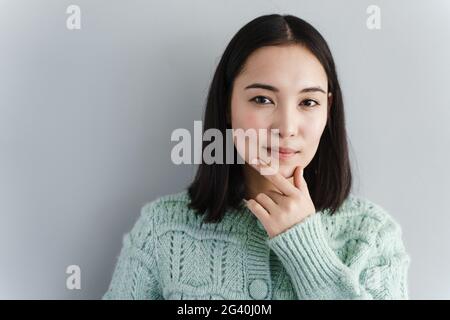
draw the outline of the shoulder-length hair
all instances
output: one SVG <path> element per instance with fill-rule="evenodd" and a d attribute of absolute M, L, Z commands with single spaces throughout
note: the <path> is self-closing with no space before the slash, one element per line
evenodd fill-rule
<path fill-rule="evenodd" d="M 239 75 L 249 55 L 257 49 L 266 46 L 297 44 L 304 46 L 317 58 L 325 70 L 328 80 L 328 92 L 332 93 L 331 105 L 329 109 L 327 122 L 314 158 L 304 170 L 304 177 L 308 184 L 310 194 L 317 211 L 328 209 L 330 214 L 334 214 L 350 193 L 352 178 L 345 125 L 343 100 L 332 55 L 326 41 L 314 27 L 297 16 L 272 14 L 258 17 L 243 26 L 235 35 L 227 46 L 215 71 L 207 97 L 203 125 L 203 132 L 211 128 L 219 129 L 225 138 L 226 128 L 230 129 L 231 108 L 230 103 L 234 79 Z M 243 172 L 243 166 L 235 161 L 231 164 L 222 163 L 206 164 L 202 161 L 198 168 L 195 178 L 188 188 L 188 192 L 190 199 L 189 208 L 197 210 L 197 214 L 204 214 L 204 222 L 220 222 L 229 207 L 239 209 L 245 194 L 245 186 Z M 209 144 L 203 141 L 202 150 Z"/>

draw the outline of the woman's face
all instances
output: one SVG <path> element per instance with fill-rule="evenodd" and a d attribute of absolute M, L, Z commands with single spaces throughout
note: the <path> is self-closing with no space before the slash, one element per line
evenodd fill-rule
<path fill-rule="evenodd" d="M 252 53 L 248 58 L 241 73 L 236 77 L 233 85 L 231 101 L 231 127 L 236 130 L 261 129 L 267 136 L 251 142 L 247 139 L 244 146 L 235 139 L 235 145 L 240 155 L 246 162 L 250 164 L 249 149 L 254 147 L 258 155 L 267 160 L 278 159 L 278 170 L 286 178 L 292 177 L 295 167 L 300 165 L 304 168 L 310 163 L 314 156 L 318 147 L 322 133 L 327 123 L 328 106 L 331 98 L 327 91 L 328 86 L 326 72 L 316 57 L 305 48 L 299 45 L 290 45 L 286 46 L 269 46 L 260 48 Z M 277 136 L 279 146 L 294 149 L 297 153 L 286 155 L 280 154 L 270 148 L 271 143 L 274 149 Z M 274 133 L 273 129 L 279 129 L 278 133 Z"/>

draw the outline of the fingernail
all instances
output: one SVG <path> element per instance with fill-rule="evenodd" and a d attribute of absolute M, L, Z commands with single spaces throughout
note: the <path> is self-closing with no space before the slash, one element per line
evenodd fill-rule
<path fill-rule="evenodd" d="M 260 158 L 260 162 L 265 165 L 269 164 L 265 161 L 266 160 L 261 159 Z"/>

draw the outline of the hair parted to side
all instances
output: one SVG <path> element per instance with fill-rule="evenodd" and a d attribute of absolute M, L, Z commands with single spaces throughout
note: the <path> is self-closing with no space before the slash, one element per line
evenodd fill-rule
<path fill-rule="evenodd" d="M 304 175 L 313 202 L 317 211 L 330 209 L 330 214 L 334 214 L 350 193 L 352 180 L 345 123 L 343 100 L 333 58 L 326 41 L 314 27 L 296 16 L 288 15 L 271 14 L 258 17 L 243 26 L 234 36 L 226 48 L 217 67 L 208 92 L 203 124 L 203 132 L 211 128 L 215 128 L 221 131 L 222 135 L 226 137 L 226 129 L 232 127 L 229 123 L 231 108 L 230 103 L 234 79 L 238 76 L 250 54 L 260 47 L 267 46 L 298 44 L 304 46 L 317 58 L 325 70 L 328 80 L 328 92 L 332 93 L 331 106 L 326 125 L 314 158 L 304 170 Z M 229 207 L 238 208 L 245 195 L 243 164 L 236 163 L 237 149 L 233 164 L 225 164 L 225 145 L 222 154 L 224 158 L 223 164 L 199 164 L 195 178 L 188 188 L 190 199 L 189 208 L 196 210 L 197 214 L 204 214 L 204 222 L 209 223 L 220 222 Z M 202 142 L 202 151 L 211 142 Z"/>

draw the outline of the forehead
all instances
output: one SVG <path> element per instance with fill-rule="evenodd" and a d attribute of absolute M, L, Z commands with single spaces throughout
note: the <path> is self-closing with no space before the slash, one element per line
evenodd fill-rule
<path fill-rule="evenodd" d="M 297 91 L 299 86 L 314 85 L 323 85 L 326 89 L 327 81 L 327 77 L 324 69 L 318 59 L 306 48 L 300 45 L 286 45 L 282 46 L 268 46 L 257 49 L 249 56 L 245 64 L 242 72 L 236 80 L 240 82 L 257 81 L 265 82 L 281 88 L 288 88 L 295 87 Z"/>

